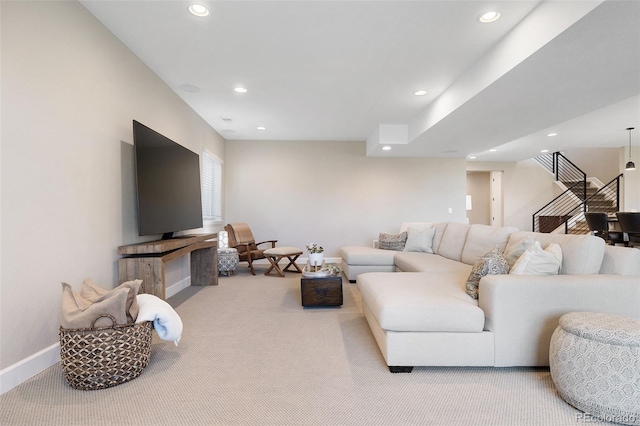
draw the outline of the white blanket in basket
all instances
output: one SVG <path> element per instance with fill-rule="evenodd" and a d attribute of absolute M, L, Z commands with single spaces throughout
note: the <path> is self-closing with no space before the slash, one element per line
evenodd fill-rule
<path fill-rule="evenodd" d="M 154 295 L 148 294 L 138 294 L 137 299 L 139 310 L 136 323 L 147 321 L 153 321 L 154 328 L 158 335 L 162 340 L 173 341 L 176 346 L 180 340 L 183 328 L 182 320 L 177 313 L 168 303 Z"/>

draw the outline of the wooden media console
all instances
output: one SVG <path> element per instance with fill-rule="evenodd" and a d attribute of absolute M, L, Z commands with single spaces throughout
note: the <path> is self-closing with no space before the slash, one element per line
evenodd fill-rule
<path fill-rule="evenodd" d="M 142 292 L 156 295 L 162 299 L 166 299 L 165 288 L 165 264 L 190 253 L 191 285 L 198 286 L 218 285 L 217 234 L 203 234 L 182 236 L 173 239 L 153 241 L 122 246 L 118 247 L 118 254 L 123 255 L 118 261 L 119 283 L 136 279 L 143 279 L 143 288 Z"/>

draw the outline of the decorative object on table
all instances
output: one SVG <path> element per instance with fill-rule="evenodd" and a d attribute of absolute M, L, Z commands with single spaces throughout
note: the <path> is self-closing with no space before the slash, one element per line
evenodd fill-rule
<path fill-rule="evenodd" d="M 309 254 L 309 260 L 308 260 L 310 267 L 318 269 L 318 268 L 322 268 L 324 260 L 323 251 L 324 253 L 324 248 L 315 243 L 311 243 L 306 246 L 307 250 Z"/>
<path fill-rule="evenodd" d="M 324 277 L 335 276 L 339 275 L 340 271 L 336 265 L 330 264 L 324 264 L 319 270 L 313 270 L 317 268 L 311 266 L 308 264 L 303 268 L 302 273 L 304 277 Z"/>
<path fill-rule="evenodd" d="M 219 274 L 224 274 L 228 276 L 233 275 L 239 263 L 239 258 L 237 248 L 218 248 L 218 268 Z"/>

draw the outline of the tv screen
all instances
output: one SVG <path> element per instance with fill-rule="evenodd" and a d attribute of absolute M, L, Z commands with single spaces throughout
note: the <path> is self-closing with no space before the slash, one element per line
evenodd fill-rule
<path fill-rule="evenodd" d="M 163 239 L 172 238 L 174 232 L 203 227 L 201 196 L 199 156 L 195 153 L 144 125 L 134 120 L 133 127 L 138 218 L 139 236 L 163 234 Z"/>

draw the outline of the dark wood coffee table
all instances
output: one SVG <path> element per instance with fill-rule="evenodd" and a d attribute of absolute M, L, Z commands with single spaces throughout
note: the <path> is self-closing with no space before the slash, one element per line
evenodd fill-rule
<path fill-rule="evenodd" d="M 343 305 L 342 278 L 339 274 L 325 277 L 305 277 L 301 278 L 301 285 L 302 307 L 328 306 L 339 306 Z"/>

